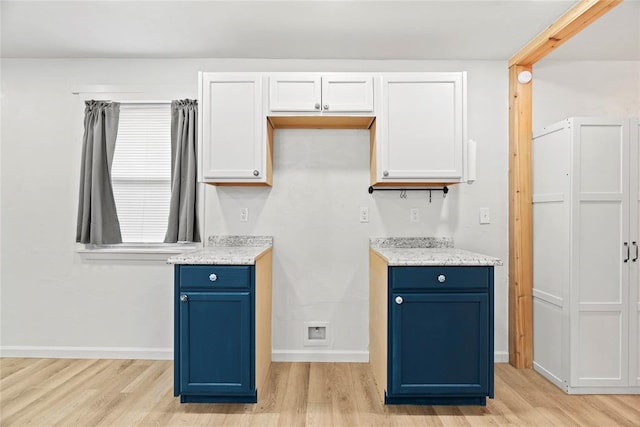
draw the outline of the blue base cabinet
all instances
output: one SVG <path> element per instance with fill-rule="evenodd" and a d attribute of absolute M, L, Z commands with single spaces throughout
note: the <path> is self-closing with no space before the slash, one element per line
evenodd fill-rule
<path fill-rule="evenodd" d="M 256 380 L 256 351 L 255 342 L 256 294 L 255 265 L 233 266 L 205 265 L 175 265 L 175 294 L 174 377 L 174 396 L 180 396 L 181 403 L 194 402 L 256 403 L 257 399 Z"/>
<path fill-rule="evenodd" d="M 379 390 L 386 404 L 461 405 L 486 405 L 486 397 L 493 398 L 494 377 L 493 356 L 493 266 L 420 267 L 406 266 L 399 267 L 391 266 L 384 269 L 378 269 L 378 274 L 385 270 L 388 277 L 372 281 L 372 303 L 379 301 L 377 309 L 387 311 L 379 317 L 386 317 L 386 348 L 376 347 L 376 341 L 382 340 L 375 330 L 371 332 L 370 355 L 374 375 L 379 371 L 376 380 L 385 385 Z M 387 288 L 383 290 L 376 288 L 385 284 Z M 376 311 L 373 306 L 371 316 Z"/>

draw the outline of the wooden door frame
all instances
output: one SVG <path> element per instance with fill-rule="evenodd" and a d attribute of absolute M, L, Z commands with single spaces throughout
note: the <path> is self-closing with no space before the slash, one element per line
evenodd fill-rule
<path fill-rule="evenodd" d="M 532 193 L 531 160 L 532 118 L 532 82 L 520 83 L 518 77 L 521 72 L 526 71 L 532 72 L 533 65 L 621 2 L 623 0 L 581 0 L 509 59 L 509 67 L 509 287 L 509 362 L 513 367 L 531 369 L 533 360 L 533 317 L 532 306 L 533 270 L 532 213 L 531 197 Z"/>

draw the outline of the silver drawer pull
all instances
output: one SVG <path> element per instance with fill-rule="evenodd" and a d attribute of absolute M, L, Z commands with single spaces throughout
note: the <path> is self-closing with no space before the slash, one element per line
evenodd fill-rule
<path fill-rule="evenodd" d="M 209 276 L 209 280 L 213 282 L 217 281 L 218 277 L 216 274 L 212 273 Z"/>
<path fill-rule="evenodd" d="M 401 296 L 397 296 L 395 299 L 396 304 L 400 305 L 401 304 L 403 303 L 403 298 Z"/>
<path fill-rule="evenodd" d="M 187 302 L 188 300 L 188 296 L 183 294 L 183 295 L 180 296 L 180 301 L 183 302 Z"/>
<path fill-rule="evenodd" d="M 446 276 L 442 274 L 438 276 L 437 279 L 439 283 L 444 283 L 446 280 Z"/>

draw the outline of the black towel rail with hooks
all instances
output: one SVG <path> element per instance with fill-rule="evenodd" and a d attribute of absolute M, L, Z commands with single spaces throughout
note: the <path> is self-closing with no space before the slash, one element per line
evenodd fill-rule
<path fill-rule="evenodd" d="M 407 198 L 407 191 L 427 191 L 429 194 L 429 202 L 431 202 L 431 197 L 432 191 L 443 191 L 443 198 L 446 198 L 446 196 L 449 191 L 448 187 L 444 186 L 440 188 L 435 187 L 421 188 L 375 188 L 371 185 L 368 189 L 369 194 L 371 194 L 375 191 L 400 191 L 400 198 Z"/>

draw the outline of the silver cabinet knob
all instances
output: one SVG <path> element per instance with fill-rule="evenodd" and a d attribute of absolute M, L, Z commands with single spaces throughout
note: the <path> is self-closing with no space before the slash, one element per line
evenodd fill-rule
<path fill-rule="evenodd" d="M 403 303 L 403 298 L 401 296 L 397 296 L 395 299 L 396 304 L 400 305 L 401 304 Z"/>
<path fill-rule="evenodd" d="M 321 106 L 320 103 L 315 103 L 314 108 L 317 110 L 319 110 Z"/>
<path fill-rule="evenodd" d="M 213 282 L 215 282 L 218 278 L 218 277 L 215 273 L 211 273 L 209 276 L 209 280 Z"/>
<path fill-rule="evenodd" d="M 257 177 L 258 175 L 259 177 L 260 172 L 258 170 L 254 170 L 253 173 L 253 175 Z"/>
<path fill-rule="evenodd" d="M 388 175 L 389 177 L 389 172 L 385 170 L 384 172 L 383 170 L 383 176 L 387 177 Z"/>
<path fill-rule="evenodd" d="M 446 281 L 446 276 L 442 274 L 437 277 L 438 282 L 443 283 Z"/>
<path fill-rule="evenodd" d="M 188 296 L 186 295 L 181 295 L 180 297 L 180 301 L 183 302 L 187 302 L 188 300 Z"/>
<path fill-rule="evenodd" d="M 328 104 L 324 104 L 323 108 L 324 110 L 328 110 L 329 109 L 329 105 Z"/>

